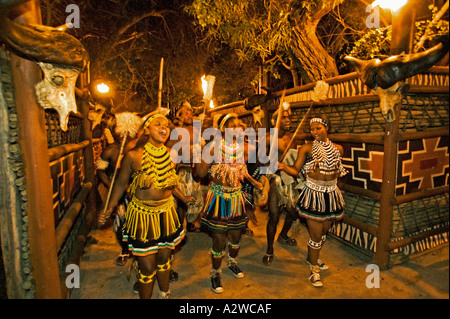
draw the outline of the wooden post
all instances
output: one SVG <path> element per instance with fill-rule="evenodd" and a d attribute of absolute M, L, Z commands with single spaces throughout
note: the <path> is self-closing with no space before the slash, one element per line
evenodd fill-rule
<path fill-rule="evenodd" d="M 393 209 L 395 198 L 398 157 L 399 124 L 400 106 L 401 102 L 395 107 L 395 121 L 391 123 L 387 123 L 385 129 L 383 169 L 383 179 L 381 187 L 380 208 L 375 259 L 377 264 L 381 270 L 386 270 L 389 266 L 389 252 L 386 248 L 391 239 Z M 397 12 L 393 12 L 392 25 L 391 55 L 396 55 L 405 52 L 406 54 L 412 52 L 412 43 L 414 27 L 414 11 L 411 4 L 407 4 Z"/>
<path fill-rule="evenodd" d="M 383 171 L 383 179 L 381 187 L 380 206 L 379 220 L 377 236 L 377 241 L 375 257 L 376 262 L 381 270 L 386 270 L 389 265 L 389 251 L 386 250 L 386 244 L 390 242 L 391 238 L 392 223 L 393 205 L 395 197 L 396 176 L 397 170 L 398 144 L 398 135 L 399 123 L 398 119 L 399 115 L 399 108 L 397 105 L 395 112 L 396 119 L 394 122 L 386 124 L 384 146 Z"/>
<path fill-rule="evenodd" d="M 11 54 L 12 72 L 15 90 L 17 112 L 19 120 L 19 142 L 24 164 L 28 199 L 27 203 L 30 258 L 35 285 L 35 297 L 39 299 L 51 299 L 62 298 L 56 248 L 55 227 L 54 223 L 51 181 L 45 123 L 45 111 L 38 105 L 35 93 L 35 84 L 40 81 L 40 70 L 36 63 Z M 39 1 L 30 1 L 14 9 L 14 13 L 19 15 L 14 21 L 25 24 L 41 24 Z"/>

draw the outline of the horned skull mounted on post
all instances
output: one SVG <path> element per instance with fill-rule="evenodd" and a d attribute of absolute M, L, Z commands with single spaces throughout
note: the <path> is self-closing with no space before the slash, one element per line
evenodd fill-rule
<path fill-rule="evenodd" d="M 425 71 L 437 63 L 445 56 L 449 49 L 448 44 L 448 35 L 437 36 L 433 39 L 441 43 L 426 51 L 412 54 L 404 54 L 392 56 L 382 61 L 378 59 L 366 60 L 362 60 L 348 56 L 344 58 L 349 64 L 355 68 L 363 83 L 375 92 L 380 97 L 380 106 L 382 114 L 387 122 L 393 122 L 395 119 L 394 107 L 402 100 L 402 93 L 406 91 L 407 87 L 404 80 L 410 77 Z"/>
<path fill-rule="evenodd" d="M 61 130 L 66 131 L 70 112 L 77 113 L 77 109 L 75 97 L 75 84 L 79 74 L 88 68 L 89 62 L 89 54 L 78 39 L 56 28 L 40 25 L 22 25 L 9 19 L 8 14 L 11 9 L 27 0 L 7 0 L 0 2 L 0 43 L 4 43 L 7 49 L 24 58 L 37 62 L 43 73 L 42 81 L 35 85 L 37 99 L 41 107 L 55 109 L 59 114 Z"/>

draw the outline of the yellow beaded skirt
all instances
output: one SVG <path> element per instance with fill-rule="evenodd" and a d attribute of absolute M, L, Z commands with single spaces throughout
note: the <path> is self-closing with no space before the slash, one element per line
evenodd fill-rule
<path fill-rule="evenodd" d="M 123 234 L 123 239 L 128 242 L 129 249 L 135 256 L 142 256 L 157 253 L 159 249 L 167 248 L 173 249 L 181 242 L 185 235 L 182 225 L 179 220 L 176 208 L 175 200 L 172 195 L 169 198 L 157 201 L 144 201 L 139 199 L 134 195 L 127 208 L 125 219 Z"/>

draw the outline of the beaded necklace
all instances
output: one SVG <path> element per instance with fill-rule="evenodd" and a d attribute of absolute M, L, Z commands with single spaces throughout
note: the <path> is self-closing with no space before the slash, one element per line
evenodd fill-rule
<path fill-rule="evenodd" d="M 318 165 L 320 173 L 327 175 L 331 175 L 338 171 L 339 171 L 341 177 L 348 172 L 342 167 L 341 157 L 340 153 L 337 147 L 327 138 L 326 142 L 314 140 L 312 148 L 311 156 L 311 160 L 304 164 L 304 171 L 307 173 L 312 173 Z"/>
<path fill-rule="evenodd" d="M 234 142 L 230 144 L 226 143 L 225 140 L 222 140 L 221 146 L 222 162 L 229 163 L 243 163 L 244 161 L 244 154 L 243 150 L 240 149 L 240 145 Z"/>
<path fill-rule="evenodd" d="M 147 143 L 144 147 L 142 158 L 142 169 L 134 175 L 132 185 L 130 186 L 130 190 L 133 194 L 137 187 L 142 188 L 148 188 L 149 183 L 150 181 L 152 187 L 156 189 L 171 189 L 178 186 L 178 178 L 175 171 L 175 167 L 170 157 L 170 155 L 167 149 L 164 145 L 160 147 L 154 147 L 151 143 Z"/>
<path fill-rule="evenodd" d="M 222 160 L 220 163 L 216 163 L 212 165 L 209 171 L 212 177 L 218 180 L 223 184 L 228 184 L 234 187 L 240 184 L 241 181 L 243 181 L 245 174 L 248 171 L 244 162 L 244 152 L 237 143 L 227 144 L 223 139 L 221 143 L 221 148 Z"/>

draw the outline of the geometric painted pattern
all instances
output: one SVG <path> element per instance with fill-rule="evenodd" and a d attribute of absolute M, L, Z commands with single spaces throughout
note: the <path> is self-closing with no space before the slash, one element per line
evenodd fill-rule
<path fill-rule="evenodd" d="M 421 190 L 437 188 L 438 187 L 449 185 L 449 161 L 448 144 L 449 140 L 448 136 L 411 140 L 399 142 L 398 153 L 398 163 L 396 187 L 396 196 L 404 195 Z M 381 186 L 383 178 L 383 145 L 366 143 L 340 143 L 344 149 L 344 155 L 342 159 L 343 166 L 350 172 L 340 180 L 346 184 L 377 192 L 381 192 Z"/>
<path fill-rule="evenodd" d="M 346 184 L 378 192 L 380 192 L 382 179 L 383 159 L 383 145 L 367 143 L 341 143 L 344 149 L 344 155 L 342 159 L 343 165 L 349 172 L 341 181 Z"/>
<path fill-rule="evenodd" d="M 370 152 L 369 153 L 369 158 L 358 158 L 360 171 L 363 172 L 369 173 L 370 177 L 372 181 L 380 182 L 381 184 L 383 178 L 383 174 L 382 165 L 379 163 L 383 163 L 384 153 L 382 152 L 376 151 L 372 151 Z"/>
<path fill-rule="evenodd" d="M 428 189 L 449 185 L 449 169 L 448 136 L 411 140 L 399 143 L 399 156 L 397 184 L 397 189 L 396 194 L 397 196 Z"/>
<path fill-rule="evenodd" d="M 448 236 L 448 232 L 442 232 L 444 233 L 437 234 L 433 236 L 428 237 L 419 241 L 393 250 L 391 254 L 399 254 L 408 256 L 416 253 L 428 250 L 443 244 L 448 243 L 449 239 Z M 448 222 L 447 225 L 448 227 Z"/>
<path fill-rule="evenodd" d="M 362 230 L 351 225 L 346 224 L 344 221 L 340 223 L 334 223 L 330 230 L 331 233 L 349 242 L 358 247 L 360 247 L 369 252 L 376 253 L 376 245 L 377 237 L 367 233 Z"/>
<path fill-rule="evenodd" d="M 59 223 L 59 222 L 72 203 L 81 187 L 85 175 L 84 160 L 82 150 L 67 154 L 64 156 L 51 162 L 50 165 L 51 177 L 53 193 L 53 207 L 56 227 Z"/>
<path fill-rule="evenodd" d="M 418 181 L 419 183 L 418 190 L 435 188 L 434 177 L 438 177 L 445 174 L 445 169 L 449 167 L 449 160 L 448 147 L 439 147 L 440 137 L 423 139 L 423 150 L 420 150 L 411 152 L 411 159 L 409 160 L 403 161 L 402 174 L 404 176 L 409 176 L 409 181 L 414 182 Z M 448 184 L 448 171 L 446 177 Z"/>

